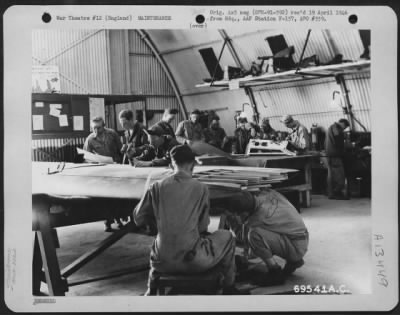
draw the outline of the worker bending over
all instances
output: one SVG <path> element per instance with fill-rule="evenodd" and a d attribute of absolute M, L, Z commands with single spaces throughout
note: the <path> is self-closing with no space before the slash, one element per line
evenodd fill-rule
<path fill-rule="evenodd" d="M 168 137 L 164 134 L 164 131 L 157 125 L 148 130 L 144 130 L 148 137 L 150 144 L 142 146 L 138 148 L 131 152 L 135 157 L 132 158 L 132 164 L 136 167 L 168 166 L 171 163 L 169 151 L 179 143 L 174 138 Z"/>
<path fill-rule="evenodd" d="M 261 128 L 261 135 L 260 139 L 267 140 L 274 140 L 274 141 L 278 139 L 278 135 L 276 131 L 274 130 L 270 124 L 269 119 L 270 118 L 265 117 L 262 119 Z"/>
<path fill-rule="evenodd" d="M 308 134 L 307 128 L 298 121 L 293 119 L 294 118 L 290 115 L 283 116 L 281 122 L 288 128 L 293 130 L 286 139 L 293 148 L 298 152 L 303 153 L 310 148 L 310 138 Z"/>
<path fill-rule="evenodd" d="M 302 218 L 295 208 L 284 196 L 272 189 L 266 189 L 253 196 L 250 192 L 245 192 L 236 195 L 230 199 L 230 210 L 232 214 L 228 215 L 227 220 L 230 226 L 235 233 L 238 239 L 247 244 L 253 254 L 263 260 L 268 269 L 267 277 L 255 279 L 258 284 L 263 285 L 269 285 L 280 284 L 284 282 L 286 276 L 292 273 L 304 264 L 303 257 L 308 249 L 308 232 Z M 276 255 L 286 260 L 286 264 L 283 271 L 272 255 Z"/>
<path fill-rule="evenodd" d="M 194 141 L 204 141 L 204 135 L 202 126 L 199 121 L 200 116 L 200 112 L 197 110 L 193 110 L 190 115 L 190 119 L 180 122 L 178 126 L 175 134 L 177 139 L 179 143 L 184 144 L 190 144 Z"/>
<path fill-rule="evenodd" d="M 224 276 L 224 294 L 233 294 L 237 291 L 234 287 L 235 271 L 234 257 L 235 243 L 234 238 L 230 231 L 224 230 L 218 230 L 211 234 L 206 235 L 208 226 L 210 222 L 209 213 L 209 192 L 206 185 L 192 178 L 192 174 L 195 163 L 195 155 L 187 145 L 177 145 L 170 152 L 174 173 L 168 177 L 153 183 L 148 189 L 140 202 L 135 209 L 133 214 L 135 222 L 139 227 L 155 221 L 158 232 L 151 249 L 149 280 L 153 278 L 157 272 L 172 274 L 194 274 L 203 272 L 215 267 L 221 270 Z M 150 280 L 147 295 L 154 294 L 154 288 L 150 288 Z"/>

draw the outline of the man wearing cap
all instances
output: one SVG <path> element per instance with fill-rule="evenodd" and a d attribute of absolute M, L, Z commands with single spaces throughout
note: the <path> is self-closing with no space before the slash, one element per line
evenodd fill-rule
<path fill-rule="evenodd" d="M 232 214 L 227 217 L 228 222 L 238 239 L 242 239 L 249 247 L 253 255 L 261 258 L 268 268 L 267 276 L 254 279 L 259 285 L 271 285 L 283 283 L 286 277 L 304 264 L 303 257 L 308 249 L 308 232 L 302 218 L 295 208 L 283 195 L 272 189 L 266 189 L 253 196 L 249 191 L 238 194 L 230 198 L 229 207 Z M 278 256 L 286 260 L 285 268 L 281 269 L 274 257 L 274 255 Z"/>
<path fill-rule="evenodd" d="M 220 119 L 219 116 L 214 116 L 211 121 L 209 127 L 204 131 L 205 141 L 207 143 L 220 149 L 223 149 L 228 140 L 225 130 L 221 128 L 219 123 Z"/>
<path fill-rule="evenodd" d="M 174 173 L 166 178 L 156 181 L 149 187 L 144 196 L 133 212 L 134 220 L 138 226 L 155 223 L 157 228 L 157 235 L 151 249 L 150 259 L 149 286 L 146 295 L 153 295 L 156 288 L 152 288 L 150 280 L 154 278 L 157 273 L 178 274 L 192 274 L 201 273 L 216 267 L 224 276 L 224 294 L 234 294 L 235 265 L 234 260 L 235 243 L 234 238 L 230 231 L 224 230 L 218 230 L 211 234 L 206 231 L 210 222 L 209 211 L 209 192 L 206 185 L 192 178 L 192 174 L 195 163 L 195 156 L 188 145 L 177 145 L 170 152 Z"/>
<path fill-rule="evenodd" d="M 136 156 L 136 152 L 135 149 L 148 143 L 147 134 L 143 131 L 143 127 L 138 122 L 133 119 L 133 111 L 125 109 L 119 113 L 119 121 L 121 125 L 125 130 L 124 139 L 125 137 L 125 142 L 121 150 L 124 155 L 123 160 L 123 164 L 132 164 L 132 158 Z"/>
<path fill-rule="evenodd" d="M 238 119 L 239 127 L 235 130 L 234 135 L 234 139 L 232 149 L 232 153 L 235 154 L 244 154 L 246 150 L 246 148 L 252 136 L 251 135 L 251 130 L 247 129 L 246 125 L 247 123 L 247 118 L 245 117 L 239 117 Z"/>
<path fill-rule="evenodd" d="M 260 139 L 267 140 L 276 140 L 278 137 L 277 133 L 271 126 L 269 120 L 270 119 L 265 117 L 262 119 L 261 128 L 261 134 Z"/>
<path fill-rule="evenodd" d="M 154 125 L 162 129 L 163 130 L 163 134 L 168 138 L 176 138 L 175 133 L 172 126 L 171 127 L 171 123 L 175 118 L 175 117 L 178 112 L 176 109 L 165 109 L 163 116 L 161 121 L 160 121 Z"/>
<path fill-rule="evenodd" d="M 303 152 L 309 149 L 310 147 L 310 140 L 308 132 L 306 127 L 302 125 L 299 121 L 292 119 L 294 118 L 290 115 L 285 115 L 284 117 L 283 115 L 281 122 L 283 122 L 286 127 L 292 129 L 292 131 L 287 138 L 287 139 L 296 151 Z"/>
<path fill-rule="evenodd" d="M 344 191 L 345 183 L 344 156 L 345 152 L 344 147 L 344 130 L 350 125 L 348 120 L 344 119 L 340 119 L 329 127 L 326 134 L 325 147 L 327 158 L 327 163 L 328 174 L 327 181 L 328 199 L 349 199 L 348 191 Z"/>
<path fill-rule="evenodd" d="M 170 156 L 169 151 L 179 143 L 173 138 L 169 138 L 164 135 L 164 131 L 158 126 L 154 126 L 148 130 L 143 130 L 148 136 L 150 144 L 140 147 L 135 150 L 138 156 L 132 159 L 132 164 L 136 167 L 168 166 L 170 163 Z"/>
<path fill-rule="evenodd" d="M 105 127 L 105 123 L 103 117 L 94 117 L 91 122 L 91 126 L 93 131 L 87 138 L 84 144 L 83 149 L 89 152 L 105 156 L 112 157 L 114 162 L 119 163 L 121 162 L 121 154 L 120 152 L 122 145 L 120 138 L 117 132 L 112 129 Z"/>
<path fill-rule="evenodd" d="M 199 110 L 193 110 L 190 115 L 190 119 L 180 122 L 175 133 L 177 139 L 179 143 L 184 144 L 190 144 L 194 141 L 204 141 L 203 129 L 199 121 L 200 114 Z"/>

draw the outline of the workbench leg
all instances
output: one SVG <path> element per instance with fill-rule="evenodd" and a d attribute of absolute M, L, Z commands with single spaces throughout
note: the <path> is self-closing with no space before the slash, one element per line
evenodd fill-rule
<path fill-rule="evenodd" d="M 304 170 L 305 174 L 305 183 L 308 184 L 309 184 L 310 190 L 306 190 L 304 194 L 305 194 L 304 206 L 306 207 L 310 207 L 311 205 L 311 198 L 312 180 L 312 165 L 311 167 L 312 162 L 311 159 L 307 159 L 309 160 L 306 162 Z"/>
<path fill-rule="evenodd" d="M 305 207 L 311 207 L 311 191 L 309 190 L 307 190 L 304 192 L 305 196 Z"/>
<path fill-rule="evenodd" d="M 38 237 L 36 232 L 34 232 L 35 234 L 33 244 L 33 253 L 32 274 L 32 289 L 33 295 L 41 295 L 40 289 L 43 273 L 42 268 L 43 266 L 41 256 L 40 249 L 38 241 Z"/>
<path fill-rule="evenodd" d="M 51 227 L 49 215 L 49 204 L 45 197 L 37 196 L 33 196 L 33 205 L 37 214 L 39 229 L 37 232 L 38 241 L 45 274 L 46 282 L 48 287 L 49 295 L 56 296 L 64 296 L 66 291 L 68 291 L 68 287 L 65 280 L 61 279 L 60 269 L 56 253 L 54 235 Z"/>

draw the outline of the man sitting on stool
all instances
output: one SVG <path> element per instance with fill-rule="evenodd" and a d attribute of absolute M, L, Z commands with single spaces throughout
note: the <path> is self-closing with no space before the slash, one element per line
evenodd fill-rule
<path fill-rule="evenodd" d="M 154 289 L 150 287 L 150 280 L 154 278 L 156 272 L 172 274 L 194 274 L 204 272 L 214 267 L 220 268 L 224 278 L 224 293 L 233 294 L 237 291 L 234 287 L 235 273 L 234 255 L 235 245 L 234 237 L 229 230 L 219 230 L 211 234 L 207 233 L 207 228 L 210 222 L 209 213 L 209 192 L 206 185 L 192 178 L 192 174 L 195 163 L 195 155 L 187 145 L 177 145 L 170 152 L 174 173 L 168 177 L 153 183 L 148 189 L 140 202 L 135 209 L 133 214 L 135 222 L 139 227 L 151 222 L 156 225 L 158 233 L 151 249 L 150 259 L 149 288 L 145 295 L 155 294 Z"/>
<path fill-rule="evenodd" d="M 235 233 L 238 239 L 242 239 L 249 247 L 254 255 L 262 259 L 265 263 L 268 269 L 268 274 L 264 277 L 259 277 L 254 280 L 261 285 L 271 285 L 280 284 L 285 281 L 285 277 L 293 272 L 304 264 L 303 257 L 308 249 L 308 231 L 300 215 L 294 207 L 284 196 L 272 189 L 265 189 L 258 194 L 253 196 L 250 192 L 245 192 L 238 194 L 231 198 L 229 204 L 232 214 L 228 215 L 227 220 L 231 228 Z M 286 263 L 283 271 L 272 255 L 276 255 L 285 259 Z"/>

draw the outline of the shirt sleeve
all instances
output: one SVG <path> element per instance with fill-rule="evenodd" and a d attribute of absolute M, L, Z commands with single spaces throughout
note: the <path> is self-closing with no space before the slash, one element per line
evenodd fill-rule
<path fill-rule="evenodd" d="M 84 144 L 83 149 L 84 150 L 89 152 L 93 152 L 91 150 L 90 142 L 89 141 L 89 137 L 87 137 Z"/>
<path fill-rule="evenodd" d="M 209 210 L 210 206 L 209 195 L 208 187 L 204 186 L 204 191 L 201 202 L 200 208 L 199 225 L 198 224 L 199 229 L 199 233 L 202 233 L 207 232 L 208 226 L 210 223 Z"/>
<path fill-rule="evenodd" d="M 154 217 L 153 200 L 153 195 L 152 191 L 154 186 L 151 186 L 146 192 L 144 196 L 139 203 L 135 208 L 133 212 L 133 217 L 135 222 L 137 226 L 142 226 L 146 224 L 147 223 L 151 222 Z"/>
<path fill-rule="evenodd" d="M 184 136 L 185 133 L 184 122 L 180 122 L 175 133 L 177 139 L 179 143 L 184 144 L 186 140 L 186 138 Z"/>
<path fill-rule="evenodd" d="M 114 140 L 116 144 L 118 151 L 119 153 L 122 147 L 122 144 L 119 134 L 115 131 L 113 131 L 113 135 L 115 140 Z"/>

